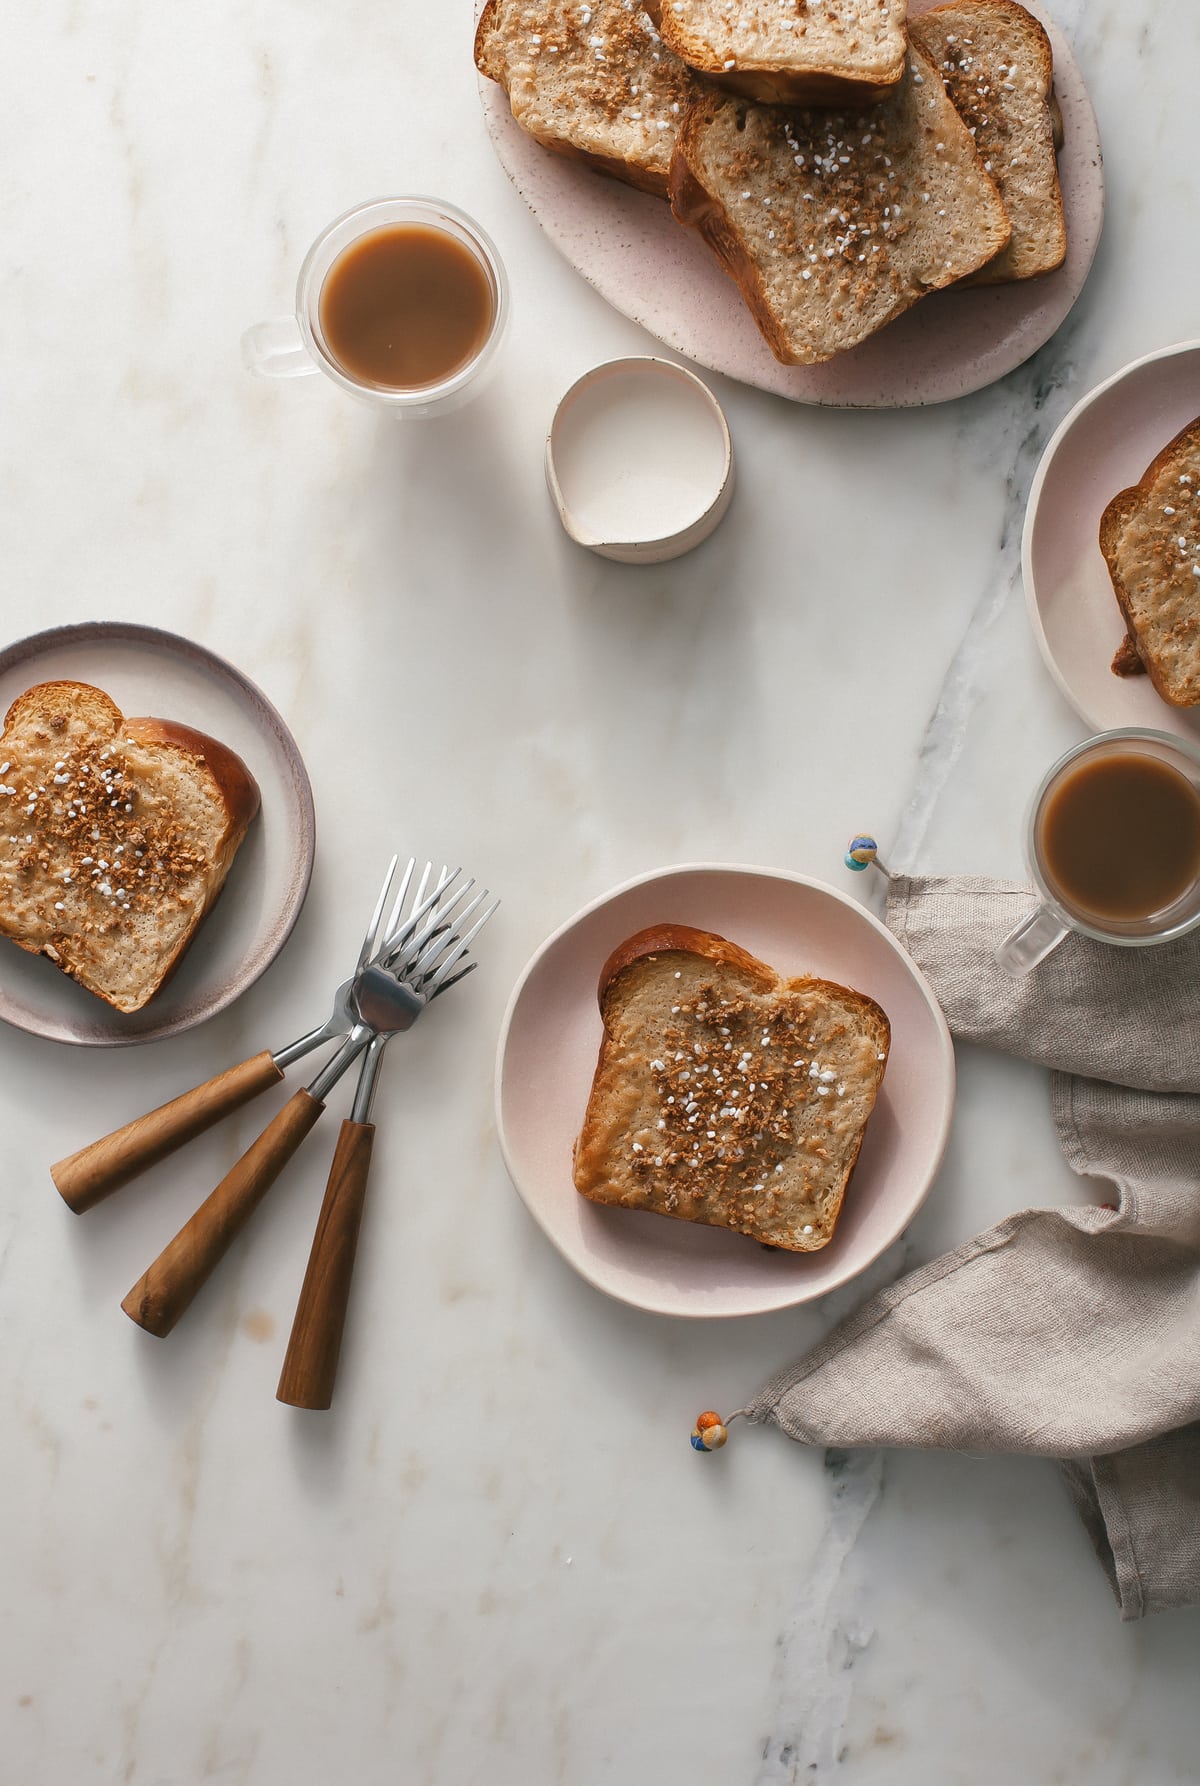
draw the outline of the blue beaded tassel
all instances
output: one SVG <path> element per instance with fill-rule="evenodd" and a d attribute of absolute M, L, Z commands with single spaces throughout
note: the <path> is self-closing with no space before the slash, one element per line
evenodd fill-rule
<path fill-rule="evenodd" d="M 886 877 L 890 877 L 890 871 L 880 855 L 876 841 L 871 835 L 861 834 L 853 837 L 848 845 L 844 858 L 845 867 L 854 872 L 861 872 L 871 866 L 875 867 Z"/>

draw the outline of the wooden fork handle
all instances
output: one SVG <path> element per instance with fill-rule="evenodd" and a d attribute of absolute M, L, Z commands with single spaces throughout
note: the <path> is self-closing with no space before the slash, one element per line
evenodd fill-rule
<path fill-rule="evenodd" d="M 82 1213 L 284 1077 L 270 1053 L 265 1051 L 229 1069 L 51 1166 L 51 1177 L 70 1209 Z"/>
<path fill-rule="evenodd" d="M 303 1409 L 324 1410 L 331 1407 L 375 1131 L 374 1125 L 345 1120 L 342 1124 L 277 1391 L 277 1400 Z"/>
<path fill-rule="evenodd" d="M 302 1089 L 294 1095 L 169 1244 L 123 1300 L 121 1309 L 148 1332 L 161 1338 L 169 1333 L 320 1115 L 324 1106 Z"/>

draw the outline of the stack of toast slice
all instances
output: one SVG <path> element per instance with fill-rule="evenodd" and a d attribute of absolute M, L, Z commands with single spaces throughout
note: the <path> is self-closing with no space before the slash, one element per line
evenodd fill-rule
<path fill-rule="evenodd" d="M 953 0 L 911 21 L 910 40 L 935 65 L 953 103 L 970 132 L 985 169 L 997 185 L 1013 228 L 1008 245 L 969 278 L 973 284 L 993 284 L 1039 276 L 1060 266 L 1066 254 L 1066 232 L 1056 157 L 1063 129 L 1053 90 L 1052 47 L 1041 24 L 1013 0 Z"/>
<path fill-rule="evenodd" d="M 785 364 L 817 364 L 853 347 L 931 292 L 956 283 L 1001 283 L 1048 273 L 1066 256 L 1066 233 L 1055 155 L 1062 128 L 1054 98 L 1051 46 L 1041 25 L 1015 0 L 956 0 L 908 20 L 901 0 L 487 0 L 476 38 L 476 64 L 507 88 L 515 119 L 541 141 L 650 191 L 667 193 L 677 220 L 697 231 L 737 285 L 773 354 Z"/>

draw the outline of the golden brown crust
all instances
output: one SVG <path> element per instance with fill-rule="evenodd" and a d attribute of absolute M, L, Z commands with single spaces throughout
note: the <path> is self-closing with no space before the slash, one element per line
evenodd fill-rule
<path fill-rule="evenodd" d="M 91 724 L 99 731 L 105 730 L 116 731 L 124 722 L 124 716 L 109 696 L 93 686 L 66 679 L 53 679 L 31 687 L 13 700 L 5 716 L 4 733 L 13 730 L 38 711 L 50 691 L 65 691 L 66 698 L 87 712 Z"/>
<path fill-rule="evenodd" d="M 532 129 L 527 124 L 523 124 L 526 133 L 548 150 L 564 158 L 578 162 L 603 175 L 664 200 L 668 197 L 668 176 L 620 159 L 588 150 L 560 137 Z"/>
<path fill-rule="evenodd" d="M 207 766 L 221 793 L 228 813 L 227 835 L 237 834 L 239 842 L 260 807 L 260 791 L 244 762 L 231 749 L 212 737 L 180 722 L 154 717 L 125 718 L 121 723 L 125 734 L 142 744 L 161 745 L 183 751 Z"/>
<path fill-rule="evenodd" d="M 1146 674 L 1146 667 L 1138 653 L 1136 643 L 1128 631 L 1114 654 L 1110 667 L 1113 674 L 1123 678 Z"/>
<path fill-rule="evenodd" d="M 601 971 L 598 989 L 598 999 L 603 1013 L 606 999 L 621 973 L 634 964 L 667 952 L 680 951 L 703 957 L 717 965 L 734 966 L 749 977 L 760 981 L 765 991 L 779 985 L 779 975 L 739 946 L 718 935 L 681 924 L 664 922 L 639 931 L 619 945 L 607 959 Z"/>
<path fill-rule="evenodd" d="M 1114 594 L 1126 632 L 1123 642 L 1117 649 L 1111 665 L 1112 673 L 1124 677 L 1137 673 L 1133 666 L 1134 660 L 1149 677 L 1158 694 L 1169 703 L 1171 699 L 1153 662 L 1142 656 L 1131 610 L 1129 594 L 1118 568 L 1116 554 L 1122 527 L 1140 506 L 1144 494 L 1139 486 L 1133 486 L 1118 493 L 1104 509 L 1099 526 L 1099 544 L 1106 561 Z"/>
<path fill-rule="evenodd" d="M 874 83 L 865 80 L 828 74 L 723 68 L 691 61 L 689 65 L 720 89 L 758 103 L 837 108 L 869 107 L 885 99 L 896 91 L 903 76 L 904 60 L 901 56 L 898 74 L 886 81 Z"/>

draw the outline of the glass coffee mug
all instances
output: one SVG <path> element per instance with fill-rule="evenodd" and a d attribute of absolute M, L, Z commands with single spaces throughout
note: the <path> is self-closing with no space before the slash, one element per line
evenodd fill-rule
<path fill-rule="evenodd" d="M 493 244 L 478 224 L 451 205 L 429 197 L 382 199 L 358 206 L 331 223 L 310 247 L 298 275 L 295 315 L 262 322 L 242 335 L 242 357 L 250 370 L 269 377 L 297 377 L 320 371 L 356 398 L 395 415 L 421 417 L 449 412 L 479 390 L 483 374 L 492 364 L 508 321 L 509 293 L 503 266 Z"/>
<path fill-rule="evenodd" d="M 996 951 L 997 964 L 1015 977 L 1023 977 L 1072 931 L 1112 944 L 1142 946 L 1173 940 L 1200 924 L 1200 749 L 1162 732 L 1129 728 L 1099 734 L 1070 750 L 1050 769 L 1033 798 L 1028 824 L 1026 854 L 1041 902 L 1007 936 Z"/>

